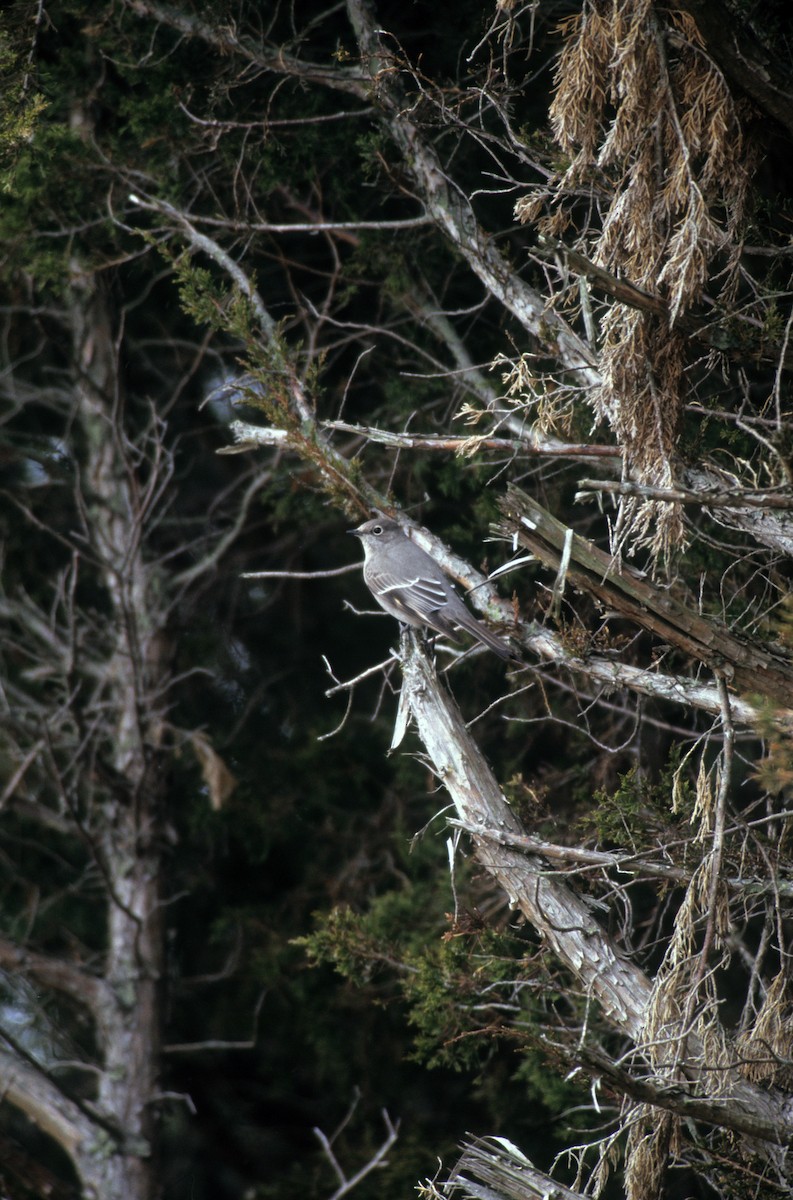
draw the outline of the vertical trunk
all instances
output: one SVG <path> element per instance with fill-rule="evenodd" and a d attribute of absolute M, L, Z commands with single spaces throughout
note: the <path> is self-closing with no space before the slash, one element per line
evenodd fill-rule
<path fill-rule="evenodd" d="M 151 1159 L 152 1103 L 157 1084 L 160 1034 L 159 984 L 162 956 L 159 883 L 160 861 L 158 831 L 164 788 L 159 759 L 157 700 L 167 668 L 167 651 L 162 632 L 166 615 L 142 552 L 145 545 L 145 475 L 155 469 L 145 454 L 139 456 L 125 414 L 109 314 L 94 277 L 75 272 L 72 313 L 77 368 L 77 416 L 88 448 L 85 481 L 88 534 L 110 604 L 108 654 L 102 687 L 108 712 L 113 777 L 96 792 L 90 817 L 100 868 L 106 887 L 106 944 L 102 1000 L 96 1015 L 101 1067 L 96 1102 L 103 1121 L 114 1131 L 81 1148 L 76 1164 L 88 1196 L 100 1200 L 151 1200 L 154 1193 Z"/>

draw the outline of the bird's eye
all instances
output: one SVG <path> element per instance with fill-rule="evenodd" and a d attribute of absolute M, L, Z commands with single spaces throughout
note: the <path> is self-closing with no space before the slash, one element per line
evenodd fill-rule
<path fill-rule="evenodd" d="M 381 535 L 383 531 L 382 525 L 377 525 L 372 529 L 372 533 L 377 536 Z"/>

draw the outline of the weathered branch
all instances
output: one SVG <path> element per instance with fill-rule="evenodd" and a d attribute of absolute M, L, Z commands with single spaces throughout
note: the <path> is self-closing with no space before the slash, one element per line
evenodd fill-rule
<path fill-rule="evenodd" d="M 630 878 L 657 878 L 672 884 L 689 884 L 692 877 L 692 870 L 674 866 L 670 863 L 651 860 L 644 856 L 623 851 L 615 852 L 596 850 L 578 845 L 569 846 L 551 842 L 529 835 L 495 830 L 491 827 L 470 825 L 454 819 L 449 822 L 471 834 L 490 838 L 502 845 L 510 845 L 539 856 L 548 861 L 567 864 L 576 872 L 613 870 Z M 721 879 L 725 886 L 746 897 L 766 893 L 793 896 L 793 881 L 784 879 L 762 880 L 755 877 L 740 875 L 729 875 Z M 779 814 L 777 819 L 784 819 L 785 814 Z"/>
<path fill-rule="evenodd" d="M 787 1145 L 791 1137 L 790 1116 L 780 1106 L 776 1117 L 764 1102 L 770 1095 L 759 1090 L 741 1088 L 739 1095 L 728 1088 L 726 1094 L 709 1096 L 693 1095 L 685 1082 L 670 1082 L 645 1075 L 639 1076 L 614 1061 L 602 1050 L 587 1043 L 578 1048 L 576 1056 L 587 1070 L 603 1078 L 620 1094 L 710 1125 L 730 1128 L 751 1138 L 782 1145 Z M 714 1079 L 714 1091 L 718 1087 Z"/>
<path fill-rule="evenodd" d="M 43 1074 L 0 1046 L 0 1075 L 2 1079 L 2 1096 L 20 1110 L 44 1133 L 55 1140 L 67 1154 L 74 1158 L 99 1137 L 101 1130 Z"/>
<path fill-rule="evenodd" d="M 465 436 L 453 436 L 401 433 L 339 421 L 324 421 L 321 428 L 351 433 L 367 440 L 393 448 L 419 449 L 444 451 L 464 455 L 484 450 L 509 453 L 513 455 L 525 454 L 549 457 L 576 458 L 601 458 L 620 459 L 615 447 L 586 443 L 568 443 L 528 431 L 523 436 L 510 438 L 472 433 Z"/>
<path fill-rule="evenodd" d="M 463 1154 L 451 1174 L 446 1188 L 442 1192 L 434 1191 L 433 1200 L 447 1199 L 450 1187 L 460 1191 L 472 1200 L 573 1200 L 585 1200 L 583 1194 L 567 1187 L 549 1176 L 537 1170 L 518 1148 L 504 1138 L 493 1137 L 467 1142 L 463 1147 Z"/>
<path fill-rule="evenodd" d="M 579 481 L 580 492 L 575 496 L 577 500 L 583 498 L 587 492 L 599 492 L 657 500 L 670 503 L 680 503 L 709 508 L 726 507 L 734 510 L 742 508 L 793 510 L 793 497 L 786 491 L 782 493 L 774 491 L 731 490 L 710 488 L 700 491 L 674 487 L 664 488 L 624 481 L 609 481 L 585 479 Z"/>
<path fill-rule="evenodd" d="M 531 552 L 548 567 L 557 570 L 569 551 L 564 577 L 578 589 L 593 596 L 606 608 L 612 609 L 727 679 L 739 690 L 749 695 L 761 694 L 787 709 L 793 709 L 793 664 L 765 647 L 734 635 L 725 627 L 687 608 L 670 590 L 660 589 L 639 572 L 623 563 L 617 565 L 611 556 L 572 532 L 520 489 L 511 488 L 501 505 L 507 519 L 499 526 L 499 532 Z"/>
<path fill-rule="evenodd" d="M 510 846 L 500 846 L 489 837 L 473 836 L 480 863 L 499 881 L 513 906 L 520 909 L 556 955 L 571 969 L 585 992 L 596 997 L 610 1021 L 629 1035 L 638 1039 L 651 989 L 647 977 L 617 951 L 599 927 L 587 905 L 536 856 L 527 855 Z M 473 827 L 488 826 L 501 833 L 521 835 L 522 830 L 451 697 L 441 686 L 424 650 L 411 633 L 403 644 L 403 684 L 418 731 L 437 775 L 453 799 L 460 819 Z"/>
<path fill-rule="evenodd" d="M 588 906 L 556 872 L 550 874 L 540 858 L 497 843 L 494 838 L 472 835 L 479 863 L 500 883 L 512 906 L 519 909 L 540 935 L 547 946 L 572 973 L 586 995 L 596 999 L 610 1024 L 632 1039 L 641 1055 L 643 1030 L 652 993 L 651 981 L 636 965 L 620 953 L 594 917 Z M 402 636 L 403 688 L 420 737 L 437 776 L 451 796 L 461 822 L 472 827 L 491 827 L 498 834 L 521 834 L 521 828 L 468 729 L 454 700 L 442 687 L 422 645 L 411 631 Z M 755 1087 L 734 1076 L 728 1088 L 698 1072 L 697 1087 L 719 1086 L 719 1098 L 714 1107 L 708 1097 L 699 1115 L 704 1119 L 781 1145 L 793 1140 L 793 1111 L 789 1111 L 785 1098 Z M 701 1051 L 692 1037 L 688 1045 L 694 1061 L 698 1061 Z"/>
<path fill-rule="evenodd" d="M 234 54 L 257 67 L 281 75 L 289 75 L 299 80 L 321 84 L 363 99 L 368 98 L 366 80 L 356 65 L 341 66 L 307 62 L 291 55 L 280 48 L 269 48 L 253 39 L 238 37 L 231 23 L 208 23 L 192 13 L 150 0 L 123 0 L 127 7 L 138 16 L 151 19 L 190 38 L 200 40 L 223 56 Z"/>
<path fill-rule="evenodd" d="M 367 0 L 348 0 L 348 13 L 376 94 L 383 105 L 385 123 L 401 153 L 427 211 L 447 238 L 457 249 L 488 290 L 582 385 L 591 386 L 598 382 L 594 359 L 588 347 L 556 312 L 548 307 L 542 295 L 524 283 L 478 223 L 468 198 L 448 177 L 436 152 L 424 139 L 418 127 L 409 117 L 410 106 L 397 78 L 401 65 L 387 49 Z"/>
<path fill-rule="evenodd" d="M 27 976 L 41 985 L 53 988 L 67 995 L 90 1010 L 95 1019 L 101 1004 L 109 999 L 103 995 L 104 985 L 101 979 L 62 959 L 39 953 L 18 945 L 6 937 L 0 936 L 0 966 L 10 971 Z"/>
<path fill-rule="evenodd" d="M 785 512 L 771 511 L 769 506 L 758 508 L 745 508 L 740 504 L 741 494 L 734 480 L 738 503 L 737 507 L 716 505 L 708 511 L 715 522 L 725 528 L 743 531 L 759 543 L 793 558 L 793 516 Z M 719 472 L 701 467 L 683 466 L 680 470 L 679 482 L 694 493 L 701 490 L 706 492 L 723 489 L 725 482 Z"/>

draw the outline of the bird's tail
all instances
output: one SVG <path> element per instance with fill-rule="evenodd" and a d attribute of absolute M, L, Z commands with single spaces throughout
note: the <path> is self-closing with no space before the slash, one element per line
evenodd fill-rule
<path fill-rule="evenodd" d="M 471 615 L 468 621 L 461 623 L 461 627 L 490 649 L 501 658 L 508 661 L 521 661 L 506 640 L 493 633 L 481 622 Z"/>

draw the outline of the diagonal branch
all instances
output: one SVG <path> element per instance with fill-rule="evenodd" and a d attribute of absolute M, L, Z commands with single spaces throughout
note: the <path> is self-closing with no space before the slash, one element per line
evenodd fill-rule
<path fill-rule="evenodd" d="M 653 986 L 644 972 L 622 954 L 598 923 L 584 900 L 537 856 L 524 854 L 487 836 L 472 835 L 478 860 L 505 890 L 512 907 L 519 909 L 541 936 L 545 944 L 577 980 L 583 991 L 597 1000 L 608 1022 L 635 1043 L 638 1051 Z M 417 729 L 434 771 L 450 795 L 462 823 L 475 828 L 491 827 L 499 834 L 521 833 L 521 828 L 452 697 L 441 685 L 425 651 L 412 631 L 404 634 L 402 646 L 403 686 Z M 708 1100 L 696 1115 L 725 1127 L 782 1145 L 793 1139 L 793 1113 L 788 1112 L 785 1098 L 732 1077 L 728 1090 L 721 1081 L 699 1072 L 697 1083 L 701 1089 L 719 1088 L 718 1105 Z M 693 1063 L 700 1061 L 701 1048 L 693 1037 L 688 1041 Z M 689 1109 L 692 1097 L 685 1093 L 685 1103 L 677 1111 Z"/>
<path fill-rule="evenodd" d="M 600 381 L 594 358 L 588 347 L 559 315 L 547 305 L 544 297 L 521 280 L 490 238 L 479 225 L 468 197 L 449 179 L 436 152 L 423 138 L 417 125 L 408 116 L 409 104 L 397 77 L 399 64 L 386 49 L 367 0 L 348 0 L 348 14 L 358 39 L 362 57 L 368 64 L 374 90 L 383 107 L 387 127 L 401 153 L 427 211 L 493 296 L 584 386 L 594 386 Z"/>
<path fill-rule="evenodd" d="M 738 689 L 749 695 L 761 694 L 787 709 L 793 708 L 793 663 L 759 644 L 732 634 L 726 627 L 689 609 L 669 590 L 659 588 L 639 572 L 623 563 L 617 564 L 613 557 L 574 533 L 518 488 L 511 487 L 501 507 L 507 517 L 498 531 L 531 552 L 546 566 L 558 570 L 566 555 L 565 576 L 576 588 L 595 597 L 602 606 L 612 609 L 727 679 Z"/>
<path fill-rule="evenodd" d="M 368 91 L 365 79 L 359 68 L 353 65 L 331 67 L 326 64 L 308 62 L 289 54 L 282 49 L 269 48 L 251 39 L 238 37 L 231 23 L 209 23 L 196 15 L 152 0 L 123 0 L 126 6 L 137 16 L 151 19 L 189 38 L 201 41 L 223 56 L 233 54 L 256 67 L 279 74 L 287 74 L 304 81 L 318 83 L 363 99 L 367 99 Z"/>
<path fill-rule="evenodd" d="M 58 990 L 89 1009 L 95 1019 L 102 1005 L 108 998 L 103 981 L 67 961 L 33 951 L 21 946 L 4 936 L 0 936 L 0 967 L 35 980 L 38 984 Z"/>
<path fill-rule="evenodd" d="M 472 835 L 481 864 L 500 882 L 513 907 L 518 907 L 557 956 L 572 970 L 585 992 L 595 995 L 611 1023 L 638 1039 L 652 988 L 646 976 L 619 952 L 601 930 L 584 901 L 552 874 L 538 856 L 528 855 L 511 846 L 500 845 L 487 836 Z M 521 835 L 522 830 L 454 702 L 441 686 L 427 656 L 415 638 L 410 634 L 403 650 L 404 689 L 419 733 L 437 775 L 453 798 L 459 819 L 472 827 L 491 827 L 502 833 Z"/>
<path fill-rule="evenodd" d="M 369 0 L 348 0 L 348 12 L 366 65 L 328 65 L 305 61 L 279 47 L 239 37 L 232 27 L 210 22 L 153 0 L 122 0 L 128 9 L 141 18 L 155 21 L 189 38 L 198 39 L 221 55 L 236 55 L 266 72 L 347 92 L 369 101 L 373 90 L 380 103 L 382 122 L 399 149 L 426 212 L 489 291 L 572 377 L 587 389 L 603 382 L 591 349 L 547 302 L 547 298 L 523 282 L 488 233 L 479 224 L 467 195 L 449 178 L 435 149 L 427 143 L 411 115 L 412 106 L 398 76 L 402 63 L 386 50 L 383 34 L 377 29 Z M 760 510 L 750 513 L 725 506 L 711 513 L 715 521 L 729 528 L 743 530 L 763 545 L 790 554 L 793 543 L 790 519 L 784 514 Z M 691 469 L 681 466 L 681 482 L 693 492 L 717 487 L 724 481 L 710 468 Z M 208 245 L 194 226 L 187 236 L 193 246 L 205 250 L 233 277 L 232 263 L 218 244 Z M 688 8 L 703 7 L 699 0 L 687 0 Z"/>
<path fill-rule="evenodd" d="M 97 1137 L 99 1129 L 77 1105 L 65 1096 L 63 1092 L 41 1072 L 12 1053 L 0 1047 L 0 1075 L 2 1079 L 2 1098 L 21 1110 L 41 1131 L 49 1136 L 72 1157 Z"/>

